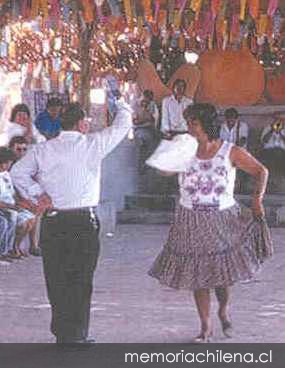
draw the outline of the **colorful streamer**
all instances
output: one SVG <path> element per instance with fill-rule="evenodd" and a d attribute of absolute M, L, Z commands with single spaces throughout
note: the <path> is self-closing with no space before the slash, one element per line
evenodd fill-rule
<path fill-rule="evenodd" d="M 109 6 L 111 11 L 112 15 L 117 17 L 121 16 L 120 5 L 120 1 L 118 0 L 107 0 Z"/>
<path fill-rule="evenodd" d="M 32 17 L 36 17 L 42 12 L 44 19 L 47 19 L 49 14 L 48 9 L 48 1 L 46 0 L 32 0 L 31 15 Z"/>
<path fill-rule="evenodd" d="M 219 11 L 221 3 L 220 5 L 220 2 L 222 1 L 218 0 L 212 0 L 211 5 L 211 10 L 213 18 L 217 18 L 216 17 Z"/>
<path fill-rule="evenodd" d="M 251 16 L 255 19 L 257 19 L 259 16 L 259 12 L 260 0 L 250 0 L 249 5 L 249 12 Z"/>
<path fill-rule="evenodd" d="M 191 8 L 195 13 L 196 20 L 199 16 L 199 15 L 201 8 L 202 4 L 202 0 L 192 0 L 191 3 Z"/>
<path fill-rule="evenodd" d="M 81 0 L 81 3 L 83 7 L 83 16 L 84 20 L 88 25 L 88 23 L 92 23 L 94 20 L 94 15 L 95 5 L 93 1 L 94 0 Z"/>
<path fill-rule="evenodd" d="M 151 0 L 143 0 L 143 5 L 145 17 L 147 21 L 152 21 L 152 13 L 151 4 Z"/>
<path fill-rule="evenodd" d="M 269 17 L 273 17 L 273 16 L 275 13 L 277 9 L 279 4 L 279 0 L 270 0 L 269 3 L 268 7 L 267 14 Z"/>
<path fill-rule="evenodd" d="M 126 17 L 128 25 L 131 26 L 133 25 L 133 16 L 132 12 L 131 1 L 129 0 L 124 0 L 124 5 Z"/>
<path fill-rule="evenodd" d="M 243 21 L 245 20 L 246 9 L 247 1 L 248 0 L 240 0 L 240 20 Z"/>

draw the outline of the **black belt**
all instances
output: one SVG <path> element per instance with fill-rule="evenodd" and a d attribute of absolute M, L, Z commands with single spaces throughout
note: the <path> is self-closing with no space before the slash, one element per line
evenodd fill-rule
<path fill-rule="evenodd" d="M 56 208 L 48 210 L 45 214 L 46 217 L 52 217 L 58 215 L 81 215 L 88 214 L 92 217 L 95 217 L 96 215 L 96 207 L 94 206 L 90 207 L 84 207 L 76 208 L 60 209 L 56 209 Z"/>

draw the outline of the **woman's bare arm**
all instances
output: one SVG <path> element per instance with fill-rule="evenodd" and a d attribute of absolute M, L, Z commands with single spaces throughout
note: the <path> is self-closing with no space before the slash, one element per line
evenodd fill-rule
<path fill-rule="evenodd" d="M 169 172 L 157 170 L 158 174 L 162 176 L 169 177 L 174 176 L 178 173 L 173 172 Z"/>
<path fill-rule="evenodd" d="M 255 178 L 255 186 L 253 196 L 253 204 L 252 204 L 255 215 L 260 216 L 264 216 L 264 210 L 262 204 L 263 197 L 265 193 L 268 179 L 268 169 L 257 160 L 246 150 L 236 146 L 234 146 L 231 151 L 230 158 L 234 166 L 247 173 Z"/>

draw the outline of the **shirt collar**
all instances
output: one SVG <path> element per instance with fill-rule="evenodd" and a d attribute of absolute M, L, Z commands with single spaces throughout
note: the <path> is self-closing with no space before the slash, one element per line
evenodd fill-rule
<path fill-rule="evenodd" d="M 186 96 L 182 96 L 181 101 L 179 102 L 178 101 L 175 97 L 173 93 L 171 96 L 171 99 L 177 103 L 181 103 L 186 99 Z"/>

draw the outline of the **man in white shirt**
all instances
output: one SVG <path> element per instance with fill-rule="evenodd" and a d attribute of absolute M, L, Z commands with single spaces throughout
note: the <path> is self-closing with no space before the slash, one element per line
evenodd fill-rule
<path fill-rule="evenodd" d="M 176 79 L 173 85 L 173 94 L 170 96 L 164 98 L 162 102 L 161 132 L 162 132 L 164 138 L 171 139 L 175 135 L 188 132 L 187 124 L 183 116 L 183 113 L 187 106 L 192 105 L 193 101 L 185 96 L 186 84 L 185 80 L 180 79 Z"/>
<path fill-rule="evenodd" d="M 95 210 L 99 202 L 100 192 L 101 167 L 103 158 L 115 148 L 127 134 L 132 125 L 132 112 L 129 106 L 123 102 L 118 102 L 118 111 L 112 126 L 89 136 L 81 133 L 84 122 L 84 113 L 77 104 L 70 104 L 61 116 L 62 132 L 55 138 L 35 146 L 19 161 L 13 167 L 11 173 L 15 186 L 23 197 L 36 203 L 38 212 L 43 212 L 40 241 L 42 252 L 48 295 L 52 309 L 51 331 L 56 337 L 58 343 L 86 343 L 91 342 L 88 337 L 89 318 L 93 276 L 99 253 L 99 225 Z"/>
<path fill-rule="evenodd" d="M 262 150 L 261 153 L 261 160 L 270 170 L 274 170 L 285 175 L 285 120 L 284 116 L 275 115 L 272 123 L 264 128 L 261 137 Z"/>
<path fill-rule="evenodd" d="M 226 121 L 222 124 L 220 134 L 220 139 L 233 143 L 238 146 L 242 147 L 246 149 L 248 140 L 248 125 L 244 122 L 240 121 L 238 111 L 234 108 L 230 108 L 225 111 L 225 119 Z"/>

